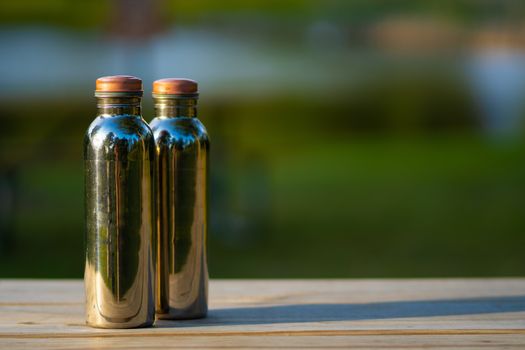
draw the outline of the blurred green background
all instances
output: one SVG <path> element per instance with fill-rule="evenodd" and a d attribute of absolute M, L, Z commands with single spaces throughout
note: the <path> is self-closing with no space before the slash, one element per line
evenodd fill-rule
<path fill-rule="evenodd" d="M 211 205 L 209 255 L 210 277 L 403 277 L 524 275 L 525 271 L 525 102 L 525 2 L 492 0 L 367 1 L 361 0 L 271 0 L 115 1 L 29 0 L 0 2 L 0 277 L 82 277 L 84 264 L 82 136 L 96 113 L 93 92 L 96 77 L 127 73 L 145 79 L 144 118 L 152 120 L 151 81 L 163 77 L 189 77 L 200 81 L 200 118 L 206 124 L 212 140 Z"/>

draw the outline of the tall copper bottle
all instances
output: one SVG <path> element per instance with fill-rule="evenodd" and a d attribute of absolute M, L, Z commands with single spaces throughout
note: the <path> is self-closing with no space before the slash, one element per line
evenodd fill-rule
<path fill-rule="evenodd" d="M 208 283 L 208 274 L 206 250 L 207 223 L 208 169 L 209 143 L 207 132 L 203 124 L 197 118 L 197 82 L 185 79 L 164 79 L 153 82 L 156 117 L 150 123 L 155 138 L 156 148 L 157 182 L 156 190 L 158 235 L 156 269 L 157 273 L 156 303 L 157 319 L 185 319 L 205 317 L 207 313 Z"/>
<path fill-rule="evenodd" d="M 84 141 L 85 177 L 86 261 L 85 272 L 86 312 L 88 326 L 104 328 L 128 328 L 150 326 L 154 320 L 154 273 L 152 243 L 155 234 L 154 211 L 154 141 L 152 132 L 141 116 L 142 80 L 129 76 L 114 76 L 97 79 L 97 91 L 98 115 L 89 127 Z"/>

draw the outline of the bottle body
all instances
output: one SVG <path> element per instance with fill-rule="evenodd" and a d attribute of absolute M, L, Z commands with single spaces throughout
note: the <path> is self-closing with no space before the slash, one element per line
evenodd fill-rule
<path fill-rule="evenodd" d="M 85 276 L 86 310 L 87 322 L 90 326 L 104 328 L 130 328 L 148 326 L 154 322 L 154 272 L 152 243 L 155 234 L 154 211 L 154 142 L 152 133 L 140 114 L 140 98 L 139 107 L 134 109 L 126 104 L 131 101 L 124 99 L 110 99 L 102 102 L 102 111 L 89 127 L 84 140 L 85 186 L 86 254 Z"/>
<path fill-rule="evenodd" d="M 191 103 L 191 100 L 156 100 L 156 117 L 150 123 L 155 139 L 157 176 L 156 183 L 157 227 L 158 235 L 156 268 L 157 272 L 156 308 L 158 319 L 188 319 L 205 317 L 208 309 L 208 274 L 206 246 L 208 223 L 208 186 L 209 140 L 205 127 L 188 108 L 177 108 L 179 104 Z"/>

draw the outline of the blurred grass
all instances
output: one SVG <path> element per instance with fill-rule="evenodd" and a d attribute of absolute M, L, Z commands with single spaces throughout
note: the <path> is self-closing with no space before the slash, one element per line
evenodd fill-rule
<path fill-rule="evenodd" d="M 237 263 L 231 252 L 215 248 L 212 252 L 212 270 L 224 272 L 227 277 L 256 275 L 265 277 L 276 276 L 284 277 L 429 276 L 462 276 L 517 275 L 525 273 L 525 260 L 520 248 L 525 241 L 523 234 L 525 223 L 521 214 L 525 188 L 522 180 L 525 175 L 525 166 L 518 161 L 525 155 L 525 148 L 521 145 L 500 148 L 475 139 L 467 141 L 462 139 L 376 142 L 370 140 L 307 148 L 302 152 L 275 164 L 272 176 L 273 210 L 272 230 L 264 246 L 255 249 L 239 250 L 242 255 Z"/>
<path fill-rule="evenodd" d="M 522 213 L 525 184 L 524 144 L 494 144 L 475 137 L 453 137 L 410 140 L 374 139 L 352 140 L 318 140 L 318 144 L 263 157 L 268 170 L 270 199 L 269 223 L 266 231 L 254 238 L 249 229 L 242 230 L 236 244 L 222 240 L 220 235 L 227 235 L 223 227 L 213 227 L 210 239 L 210 268 L 212 277 L 334 277 L 465 276 L 518 275 L 525 273 L 525 257 L 522 253 L 525 224 Z M 23 209 L 16 219 L 17 232 L 15 249 L 10 255 L 0 257 L 0 277 L 81 277 L 83 268 L 82 183 L 81 167 L 58 163 L 36 162 L 27 168 L 21 180 Z M 234 166 L 230 171 L 230 183 L 241 183 L 248 174 L 243 166 Z M 242 207 L 230 211 L 243 218 Z M 225 199 L 228 204 L 235 200 L 233 196 Z M 245 217 L 247 221 L 261 219 Z"/>

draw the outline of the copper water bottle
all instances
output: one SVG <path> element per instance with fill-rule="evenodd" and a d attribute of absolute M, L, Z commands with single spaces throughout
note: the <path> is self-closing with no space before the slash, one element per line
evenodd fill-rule
<path fill-rule="evenodd" d="M 98 115 L 88 128 L 84 142 L 85 178 L 86 257 L 85 274 L 86 312 L 88 326 L 104 328 L 125 328 L 152 326 L 155 314 L 154 289 L 154 272 L 152 242 L 155 233 L 154 202 L 154 141 L 152 132 L 141 115 L 142 80 L 131 76 L 111 76 L 99 78 L 96 83 L 96 92 Z"/>
<path fill-rule="evenodd" d="M 205 127 L 197 117 L 197 107 L 198 91 L 197 84 L 193 79 L 160 79 L 153 83 L 153 93 L 156 117 L 150 123 L 155 138 L 156 148 L 157 182 L 156 188 L 157 212 L 157 228 L 158 232 L 156 268 L 157 274 L 156 303 L 157 319 L 187 319 L 205 317 L 207 313 L 208 277 L 206 246 L 208 223 L 207 213 L 209 140 Z"/>

